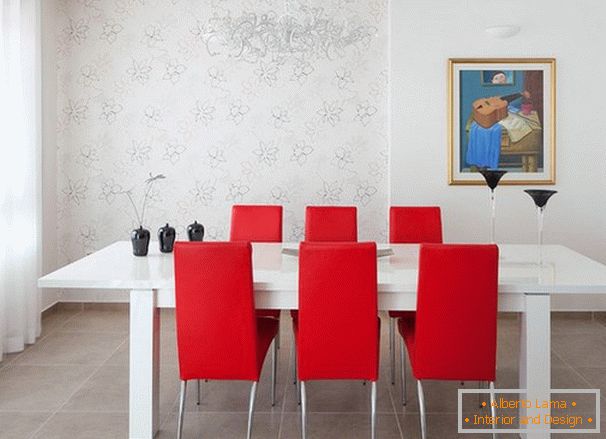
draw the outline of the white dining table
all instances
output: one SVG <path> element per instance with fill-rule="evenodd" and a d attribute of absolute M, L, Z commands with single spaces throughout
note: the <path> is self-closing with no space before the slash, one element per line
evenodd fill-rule
<path fill-rule="evenodd" d="M 160 308 L 171 308 L 175 307 L 173 255 L 159 253 L 157 243 L 151 243 L 149 255 L 145 257 L 132 256 L 131 242 L 121 240 L 39 279 L 38 285 L 42 288 L 74 288 L 81 289 L 130 290 L 129 439 L 152 439 L 159 427 L 159 362 Z M 539 262 L 537 245 L 499 245 L 499 311 L 521 312 L 520 328 L 519 389 L 526 389 L 526 399 L 549 400 L 551 379 L 550 328 L 550 310 L 552 297 L 556 295 L 589 295 L 606 294 L 606 266 L 563 246 L 545 245 Z M 297 248 L 297 243 L 278 244 L 253 244 L 253 260 L 255 300 L 256 307 L 264 309 L 297 309 L 298 260 L 296 256 L 282 254 L 282 248 Z M 418 269 L 418 245 L 388 244 L 378 246 L 393 248 L 394 255 L 378 258 L 378 304 L 380 310 L 415 310 Z M 527 439 L 545 439 L 551 435 L 541 427 L 530 425 L 526 435 Z M 533 415 L 531 408 L 526 415 Z"/>

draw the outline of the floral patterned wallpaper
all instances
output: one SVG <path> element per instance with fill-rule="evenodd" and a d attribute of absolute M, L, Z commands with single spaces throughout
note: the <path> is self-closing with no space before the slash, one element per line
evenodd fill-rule
<path fill-rule="evenodd" d="M 154 187 L 145 224 L 153 233 L 167 221 L 175 225 L 180 236 L 185 238 L 185 227 L 195 219 L 206 226 L 208 239 L 227 239 L 231 206 L 235 203 L 280 203 L 285 207 L 285 241 L 303 238 L 305 204 L 359 205 L 360 238 L 386 241 L 387 184 L 387 0 L 57 0 L 58 102 L 59 224 L 60 262 L 70 261 L 119 239 L 127 239 L 136 221 L 123 192 L 131 189 L 139 197 L 149 173 L 166 175 Z"/>

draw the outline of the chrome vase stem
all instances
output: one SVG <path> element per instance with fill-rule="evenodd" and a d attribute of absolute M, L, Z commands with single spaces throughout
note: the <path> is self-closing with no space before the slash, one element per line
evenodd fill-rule
<path fill-rule="evenodd" d="M 491 189 L 490 192 L 490 221 L 489 238 L 489 242 L 494 244 L 496 241 L 495 234 L 496 212 L 496 195 L 495 191 Z"/>

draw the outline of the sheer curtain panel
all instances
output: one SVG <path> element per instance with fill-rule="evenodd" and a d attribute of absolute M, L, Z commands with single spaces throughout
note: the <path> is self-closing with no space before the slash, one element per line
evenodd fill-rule
<path fill-rule="evenodd" d="M 33 343 L 40 332 L 40 314 L 37 281 L 41 264 L 41 174 L 40 103 L 40 65 L 39 0 L 0 0 L 0 155 L 2 165 L 0 169 L 0 360 L 4 354 L 23 350 L 25 345 Z"/>

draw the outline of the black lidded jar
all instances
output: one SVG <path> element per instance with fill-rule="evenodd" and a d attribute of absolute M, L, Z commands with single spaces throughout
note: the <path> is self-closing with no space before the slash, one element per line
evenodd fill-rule
<path fill-rule="evenodd" d="M 131 233 L 131 241 L 133 249 L 133 254 L 136 256 L 147 256 L 148 252 L 149 245 L 150 239 L 150 234 L 149 230 L 145 229 L 141 226 L 137 229 L 134 229 Z"/>
<path fill-rule="evenodd" d="M 196 221 L 193 222 L 195 223 L 190 224 L 187 228 L 187 233 L 189 241 L 203 241 L 204 235 L 204 226 Z"/>
<path fill-rule="evenodd" d="M 162 227 L 158 230 L 158 234 L 159 248 L 162 253 L 171 253 L 173 250 L 174 244 L 176 237 L 176 230 L 167 223 Z"/>

